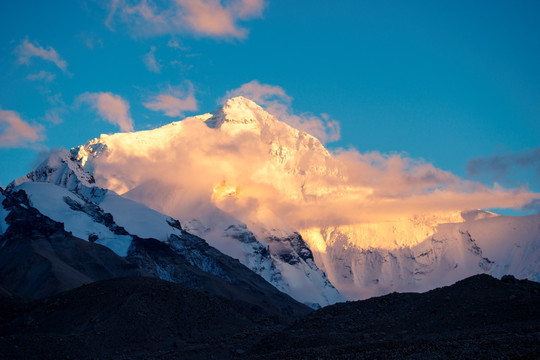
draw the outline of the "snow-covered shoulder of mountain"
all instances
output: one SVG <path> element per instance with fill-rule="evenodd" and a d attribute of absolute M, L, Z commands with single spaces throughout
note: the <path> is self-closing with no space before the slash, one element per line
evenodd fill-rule
<path fill-rule="evenodd" d="M 174 234 L 178 236 L 182 236 L 182 229 L 180 223 L 176 220 L 168 216 L 158 212 L 140 203 L 125 198 L 117 194 L 112 191 L 108 191 L 106 195 L 98 205 L 105 211 L 112 214 L 116 223 L 120 226 L 124 227 L 128 232 L 143 238 L 153 238 L 162 241 L 167 241 L 170 235 Z"/>
<path fill-rule="evenodd" d="M 331 282 L 349 300 L 363 299 L 393 292 L 424 291 L 449 284 L 475 274 L 485 273 L 498 277 L 508 274 L 537 281 L 540 280 L 540 215 L 513 217 L 480 212 L 482 216 L 477 220 L 464 217 L 467 221 L 432 224 L 412 219 L 399 223 L 365 226 L 312 229 L 302 233 L 313 251 L 317 263 L 326 273 Z M 364 238 L 368 234 L 387 239 L 379 245 Z M 408 241 L 402 241 L 404 235 L 410 237 Z"/>
<path fill-rule="evenodd" d="M 116 231 L 108 225 L 112 225 L 112 218 L 90 202 L 86 202 L 74 193 L 65 188 L 50 183 L 40 182 L 25 182 L 15 187 L 14 186 L 13 191 L 23 190 L 27 195 L 31 206 L 37 209 L 43 214 L 55 221 L 63 223 L 66 231 L 70 232 L 76 237 L 103 245 L 111 249 L 119 256 L 125 257 L 131 244 L 132 238 L 126 231 Z"/>
<path fill-rule="evenodd" d="M 456 237 L 456 229 L 459 234 L 466 233 L 466 237 L 470 238 L 478 247 L 475 251 L 481 251 L 482 257 L 490 260 L 489 273 L 497 278 L 507 274 L 513 274 L 519 278 L 526 278 L 536 281 L 540 281 L 540 214 L 525 216 L 500 216 L 483 218 L 478 220 L 449 226 L 445 225 L 446 229 L 441 226 L 438 233 L 433 236 L 441 237 L 447 228 L 452 228 Z"/>
<path fill-rule="evenodd" d="M 23 190 L 27 193 L 30 203 L 45 215 L 56 221 L 63 222 L 67 231 L 71 231 L 76 236 L 83 239 L 93 239 L 97 242 L 110 248 L 120 256 L 126 256 L 131 240 L 130 234 L 145 238 L 152 238 L 166 242 L 171 234 L 182 236 L 180 223 L 171 218 L 134 201 L 122 197 L 111 191 L 106 191 L 98 203 L 91 202 L 64 188 L 49 183 L 35 182 L 25 182 L 13 188 L 14 191 Z M 119 228 L 125 229 L 125 235 L 115 228 L 111 230 L 108 225 L 113 222 Z"/>

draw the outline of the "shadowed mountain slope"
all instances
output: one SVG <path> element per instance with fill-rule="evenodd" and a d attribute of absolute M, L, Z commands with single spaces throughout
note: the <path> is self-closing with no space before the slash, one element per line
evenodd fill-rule
<path fill-rule="evenodd" d="M 27 303 L 19 302 L 0 317 L 4 322 L 0 327 L 0 358 L 13 359 L 143 359 L 164 357 L 169 358 L 195 359 L 216 357 L 221 358 L 228 357 L 253 333 L 279 325 L 277 318 L 267 316 L 230 300 L 158 279 L 137 277 L 107 280 L 93 283 L 61 294 Z"/>
<path fill-rule="evenodd" d="M 362 301 L 342 303 L 323 308 L 295 322 L 283 331 L 267 337 L 253 347 L 249 358 L 266 359 L 382 359 L 451 359 L 455 358 L 476 359 L 510 358 L 521 359 L 537 359 L 540 354 L 540 283 L 523 280 L 517 280 L 510 275 L 498 280 L 488 275 L 477 275 L 458 282 L 451 286 L 440 288 L 424 293 L 395 293 Z"/>

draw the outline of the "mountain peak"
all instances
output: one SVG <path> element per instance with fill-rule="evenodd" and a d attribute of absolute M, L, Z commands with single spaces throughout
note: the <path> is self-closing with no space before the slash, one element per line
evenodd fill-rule
<path fill-rule="evenodd" d="M 212 117 L 208 118 L 205 122 L 209 128 L 220 128 L 224 123 L 233 124 L 255 124 L 261 121 L 263 117 L 269 117 L 268 113 L 253 101 L 242 96 L 238 96 L 229 99 L 219 108 L 212 113 Z"/>
<path fill-rule="evenodd" d="M 233 97 L 225 101 L 223 108 L 227 108 L 228 109 L 232 108 L 245 107 L 253 107 L 261 109 L 262 108 L 253 101 L 245 97 L 241 96 L 236 96 L 238 97 Z"/>

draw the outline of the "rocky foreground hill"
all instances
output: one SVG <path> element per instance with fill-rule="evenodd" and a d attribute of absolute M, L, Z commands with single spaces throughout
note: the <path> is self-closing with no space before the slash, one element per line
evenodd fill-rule
<path fill-rule="evenodd" d="M 224 298 L 157 279 L 138 277 L 114 279 L 92 283 L 54 296 L 30 301 L 13 296 L 3 291 L 0 303 L 0 358 L 7 359 L 382 359 L 538 359 L 540 355 L 540 284 L 507 276 L 501 280 L 485 275 L 476 275 L 450 286 L 423 293 L 395 293 L 363 301 L 342 303 L 326 307 L 303 316 L 298 314 L 287 317 L 276 317 Z"/>

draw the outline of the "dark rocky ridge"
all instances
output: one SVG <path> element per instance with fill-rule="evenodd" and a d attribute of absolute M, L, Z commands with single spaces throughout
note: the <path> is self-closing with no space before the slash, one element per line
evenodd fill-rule
<path fill-rule="evenodd" d="M 488 275 L 477 275 L 458 282 L 451 286 L 440 288 L 424 293 L 395 293 L 362 301 L 342 303 L 326 307 L 296 321 L 285 329 L 264 338 L 250 350 L 249 359 L 382 359 L 531 359 L 540 359 L 540 283 L 523 280 L 517 280 L 510 275 L 498 280 Z"/>
<path fill-rule="evenodd" d="M 278 320 L 227 299 L 158 279 L 138 277 L 113 279 L 97 282 L 54 296 L 29 302 L 13 301 L 9 307 L 0 306 L 0 359 L 132 359 L 179 358 L 183 359 L 224 358 L 243 351 L 246 340 L 253 334 L 279 326 Z"/>
<path fill-rule="evenodd" d="M 537 359 L 540 354 L 540 284 L 508 277 L 498 280 L 486 275 L 477 275 L 450 286 L 421 294 L 411 293 L 400 294 L 396 293 L 363 301 L 344 303 L 326 307 L 301 318 L 293 319 L 287 327 L 272 317 L 228 299 L 160 280 L 142 277 L 115 279 L 93 283 L 52 297 L 27 302 L 11 297 L 0 308 L 0 359 L 262 359 Z"/>

